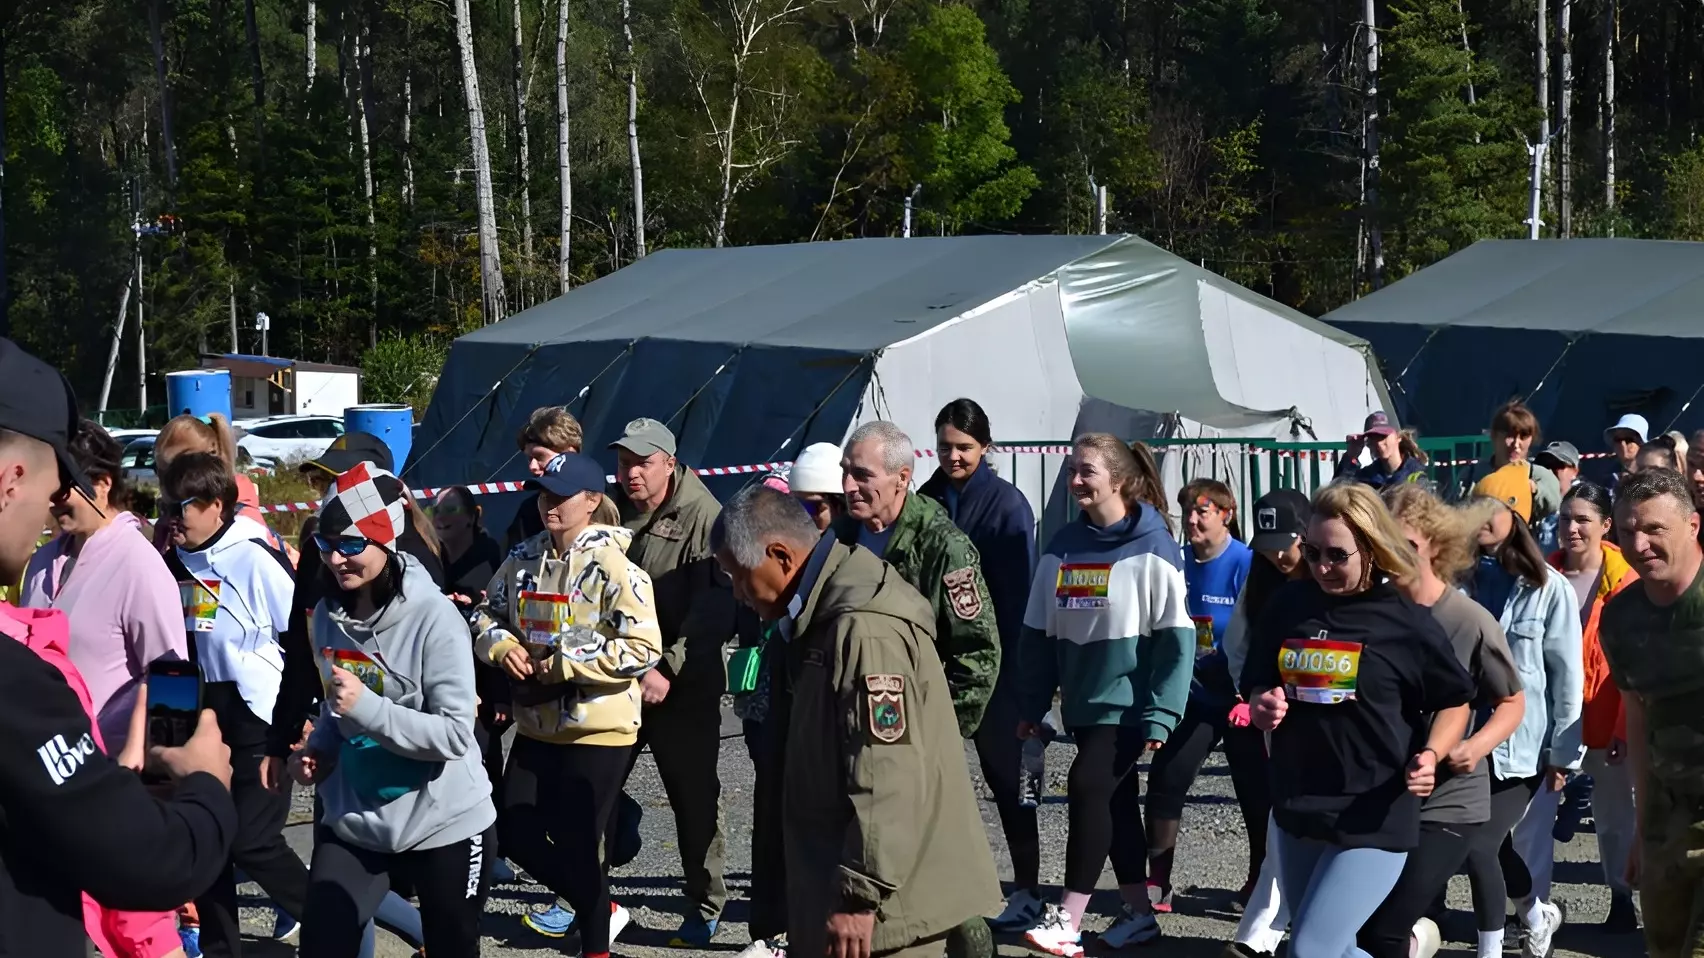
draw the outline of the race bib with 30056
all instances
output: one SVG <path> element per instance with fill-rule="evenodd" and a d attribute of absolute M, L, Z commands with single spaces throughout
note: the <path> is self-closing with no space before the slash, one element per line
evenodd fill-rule
<path fill-rule="evenodd" d="M 1308 638 L 1292 638 L 1284 641 L 1279 652 L 1279 670 L 1287 697 L 1293 700 L 1317 704 L 1338 704 L 1355 699 L 1356 695 L 1362 646 L 1359 642 L 1325 639 L 1323 631 L 1319 636 Z"/>

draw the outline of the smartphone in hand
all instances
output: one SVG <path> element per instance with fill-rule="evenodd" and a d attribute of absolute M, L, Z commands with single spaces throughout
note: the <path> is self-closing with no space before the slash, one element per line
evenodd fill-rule
<path fill-rule="evenodd" d="M 188 660 L 160 659 L 151 663 L 148 668 L 146 713 L 148 746 L 178 747 L 186 744 L 195 731 L 202 707 L 202 681 L 198 667 Z M 158 781 L 156 776 L 144 774 L 145 780 Z"/>

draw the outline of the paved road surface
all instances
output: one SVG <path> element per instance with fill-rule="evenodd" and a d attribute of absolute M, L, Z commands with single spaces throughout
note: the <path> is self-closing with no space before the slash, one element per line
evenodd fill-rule
<path fill-rule="evenodd" d="M 1165 938 L 1141 950 L 1153 958 L 1216 958 L 1235 927 L 1236 916 L 1225 907 L 1233 891 L 1243 883 L 1247 842 L 1224 761 L 1215 754 L 1195 788 L 1184 821 L 1176 869 L 1176 914 L 1161 918 Z M 630 790 L 645 808 L 643 853 L 614 876 L 616 898 L 634 912 L 634 921 L 613 949 L 622 958 L 678 958 L 683 952 L 665 947 L 684 904 L 678 886 L 679 867 L 671 815 L 648 755 L 637 766 Z M 1555 897 L 1567 905 L 1571 922 L 1558 937 L 1558 957 L 1637 958 L 1645 953 L 1639 936 L 1603 936 L 1595 930 L 1609 906 L 1596 861 L 1596 845 L 1588 828 L 1569 845 L 1559 845 Z M 748 886 L 752 769 L 731 716 L 725 723 L 721 762 L 729 856 L 728 881 L 733 898 L 721 931 L 706 954 L 735 954 L 747 943 L 743 895 Z M 483 955 L 487 958 L 544 958 L 578 954 L 574 940 L 554 942 L 529 932 L 518 919 L 525 911 L 546 908 L 552 897 L 540 887 L 524 884 L 497 886 L 488 902 Z M 1057 883 L 1062 875 L 1066 827 L 1063 782 L 1073 749 L 1057 744 L 1047 754 L 1054 794 L 1042 809 L 1043 881 Z M 1443 928 L 1451 950 L 1470 953 L 1473 933 L 1466 878 L 1456 877 L 1451 887 L 1452 922 Z M 1103 875 L 1087 929 L 1104 929 L 1119 904 L 1110 867 Z M 969 756 L 1002 880 L 1011 877 L 997 818 Z M 299 791 L 289 839 L 306 856 L 311 799 Z M 246 930 L 258 936 L 271 928 L 270 910 L 252 906 L 243 912 Z M 257 940 L 244 954 L 264 958 L 291 958 L 294 948 Z M 381 933 L 380 958 L 409 958 L 410 952 L 387 934 Z M 1001 955 L 1031 954 L 1014 939 L 1002 941 Z M 253 906 L 261 903 L 259 888 L 246 885 Z"/>

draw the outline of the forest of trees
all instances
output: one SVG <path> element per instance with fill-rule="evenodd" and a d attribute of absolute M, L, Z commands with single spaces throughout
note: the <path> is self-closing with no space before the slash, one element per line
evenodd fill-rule
<path fill-rule="evenodd" d="M 1704 0 L 27 0 L 0 20 L 5 325 L 11 336 L 63 367 L 92 406 L 120 313 L 127 317 L 113 406 L 136 406 L 137 316 L 143 317 L 150 372 L 193 366 L 200 351 L 260 351 L 254 315 L 267 313 L 273 354 L 344 363 L 438 355 L 453 335 L 549 299 L 659 248 L 897 236 L 913 193 L 915 234 L 1094 232 L 1102 187 L 1107 229 L 1137 234 L 1306 312 L 1321 313 L 1483 238 L 1528 236 L 1533 144 L 1542 144 L 1540 236 L 1704 237 Z"/>

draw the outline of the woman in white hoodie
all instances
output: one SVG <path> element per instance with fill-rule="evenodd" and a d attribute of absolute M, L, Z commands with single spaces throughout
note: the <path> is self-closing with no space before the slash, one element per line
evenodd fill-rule
<path fill-rule="evenodd" d="M 287 628 L 293 584 L 289 561 L 266 542 L 266 528 L 237 514 L 238 492 L 230 467 L 215 454 L 196 452 L 176 456 L 162 473 L 162 515 L 170 518 L 171 547 L 165 557 L 179 587 L 191 661 L 198 666 L 204 683 L 203 706 L 215 712 L 224 741 L 231 749 L 231 794 L 238 810 L 239 828 L 232 850 L 232 866 L 195 902 L 201 923 L 201 947 L 206 954 L 220 956 L 240 954 L 235 875 L 236 867 L 261 886 L 283 912 L 299 920 L 307 893 L 308 871 L 281 835 L 289 810 L 289 796 L 264 787 L 260 772 L 274 706 L 284 666 L 279 633 Z"/>
<path fill-rule="evenodd" d="M 477 701 L 466 621 L 415 558 L 395 548 L 408 523 L 402 482 L 368 462 L 337 476 L 322 506 L 313 543 L 324 559 L 325 589 L 314 615 L 312 641 L 327 691 L 307 746 L 290 759 L 295 781 L 316 786 L 323 803 L 301 940 L 302 953 L 317 958 L 356 958 L 364 929 L 397 878 L 408 882 L 419 895 L 425 949 L 435 958 L 476 958 L 496 815 L 474 732 Z"/>

